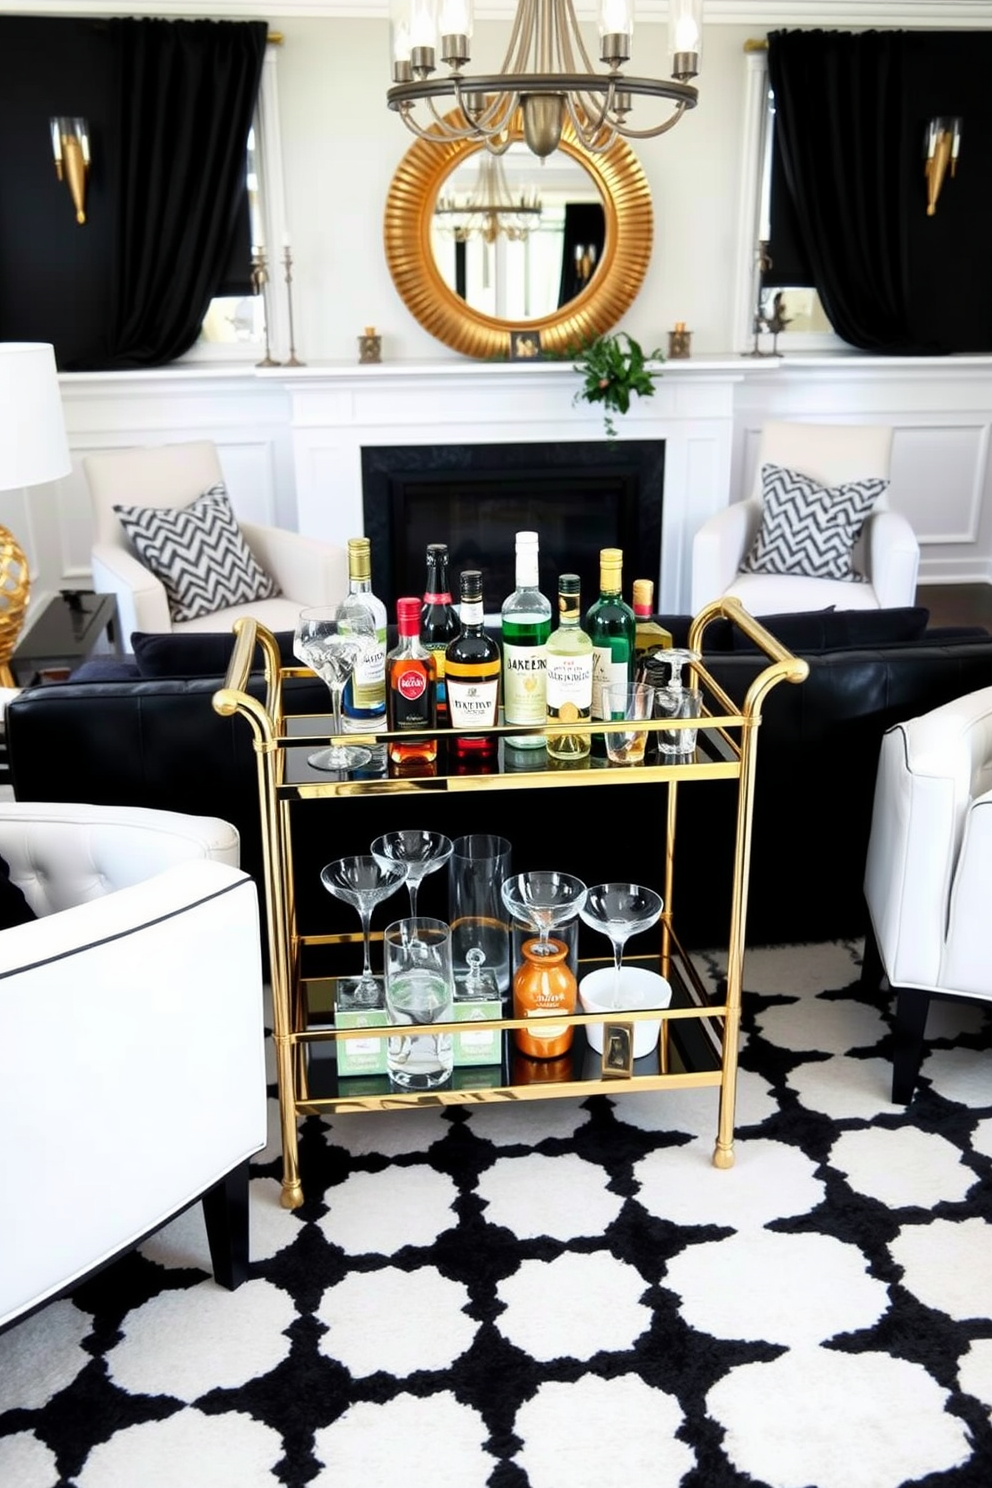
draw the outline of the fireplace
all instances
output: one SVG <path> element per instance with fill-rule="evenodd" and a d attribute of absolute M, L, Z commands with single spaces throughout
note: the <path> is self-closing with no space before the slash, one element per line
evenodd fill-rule
<path fill-rule="evenodd" d="M 571 571 L 580 573 L 584 608 L 598 593 L 598 550 L 613 545 L 624 551 L 624 591 L 628 595 L 634 577 L 660 578 L 664 459 L 664 440 L 574 442 L 362 446 L 361 461 L 364 533 L 371 539 L 373 584 L 393 619 L 397 596 L 424 592 L 426 544 L 445 541 L 450 549 L 452 590 L 457 604 L 457 575 L 465 567 L 483 570 L 485 612 L 495 616 L 514 585 L 514 533 L 534 529 L 540 536 L 541 589 L 554 601 L 558 574 Z"/>

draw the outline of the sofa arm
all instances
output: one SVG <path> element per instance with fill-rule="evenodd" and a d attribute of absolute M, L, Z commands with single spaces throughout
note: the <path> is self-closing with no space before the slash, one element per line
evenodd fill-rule
<path fill-rule="evenodd" d="M 890 510 L 883 510 L 872 514 L 867 525 L 868 563 L 869 577 L 881 608 L 896 608 L 915 605 L 915 601 L 920 551 L 918 541 L 908 520 L 900 513 Z"/>
<path fill-rule="evenodd" d="M 963 838 L 950 897 L 948 925 L 939 985 L 992 1000 L 992 987 L 989 976 L 989 938 L 988 933 L 989 885 L 992 880 L 992 790 L 972 800 L 966 819 Z"/>
<path fill-rule="evenodd" d="M 198 862 L 174 867 L 143 883 L 80 907 L 5 931 L 0 938 L 0 1183 L 17 1219 L 0 1230 L 0 1324 L 56 1293 L 164 1223 L 264 1145 L 266 1129 L 263 1008 L 256 890 L 243 873 L 219 863 Z"/>
<path fill-rule="evenodd" d="M 219 818 L 131 806 L 17 802 L 0 802 L 0 854 L 8 864 L 12 881 L 22 889 L 35 913 L 45 915 L 90 901 L 141 882 L 176 864 L 208 859 L 239 867 L 239 834 L 234 826 Z"/>
<path fill-rule="evenodd" d="M 130 553 L 124 549 L 110 544 L 96 544 L 91 551 L 91 570 L 94 589 L 99 593 L 112 593 L 116 596 L 122 648 L 125 652 L 130 650 L 130 638 L 133 632 L 172 632 L 172 622 L 165 589 L 161 582 Z"/>
<path fill-rule="evenodd" d="M 704 522 L 695 534 L 692 549 L 691 610 L 695 615 L 708 603 L 722 596 L 730 587 L 758 529 L 761 513 L 761 501 L 752 499 L 733 503 Z"/>
<path fill-rule="evenodd" d="M 304 536 L 293 531 L 241 521 L 239 525 L 250 548 L 260 563 L 277 581 L 284 595 L 303 604 L 317 606 L 339 603 L 348 591 L 347 555 L 343 548 Z"/>

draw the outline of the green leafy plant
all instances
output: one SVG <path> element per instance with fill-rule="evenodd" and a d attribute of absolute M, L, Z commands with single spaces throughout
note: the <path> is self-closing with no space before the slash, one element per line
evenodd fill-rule
<path fill-rule="evenodd" d="M 660 362 L 665 359 L 659 349 L 646 354 L 634 338 L 622 331 L 612 334 L 602 335 L 587 343 L 575 353 L 575 369 L 583 376 L 583 384 L 573 399 L 603 404 L 605 430 L 608 437 L 615 437 L 617 431 L 612 417 L 627 413 L 633 393 L 645 398 L 654 395 L 654 379 L 661 375 L 659 371 L 648 367 L 647 362 Z"/>

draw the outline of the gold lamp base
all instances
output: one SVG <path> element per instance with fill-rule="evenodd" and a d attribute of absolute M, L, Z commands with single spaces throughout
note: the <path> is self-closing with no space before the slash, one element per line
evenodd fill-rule
<path fill-rule="evenodd" d="M 26 555 L 10 531 L 0 525 L 0 686 L 13 688 L 17 685 L 9 664 L 24 623 L 30 591 L 30 571 Z"/>

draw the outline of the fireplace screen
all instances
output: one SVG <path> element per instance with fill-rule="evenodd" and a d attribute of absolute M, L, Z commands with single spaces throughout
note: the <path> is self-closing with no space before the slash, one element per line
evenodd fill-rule
<path fill-rule="evenodd" d="M 373 588 L 386 603 L 392 620 L 398 595 L 423 593 L 427 543 L 444 541 L 449 545 L 452 592 L 457 604 L 458 572 L 469 567 L 483 570 L 485 612 L 494 616 L 514 586 L 514 534 L 520 530 L 536 530 L 540 539 L 541 590 L 554 602 L 559 573 L 573 571 L 581 576 L 583 608 L 598 594 L 599 549 L 615 545 L 624 551 L 624 595 L 636 576 L 659 580 L 664 448 L 663 441 L 598 442 L 545 445 L 502 445 L 379 447 L 362 449 L 365 535 L 372 541 Z"/>

